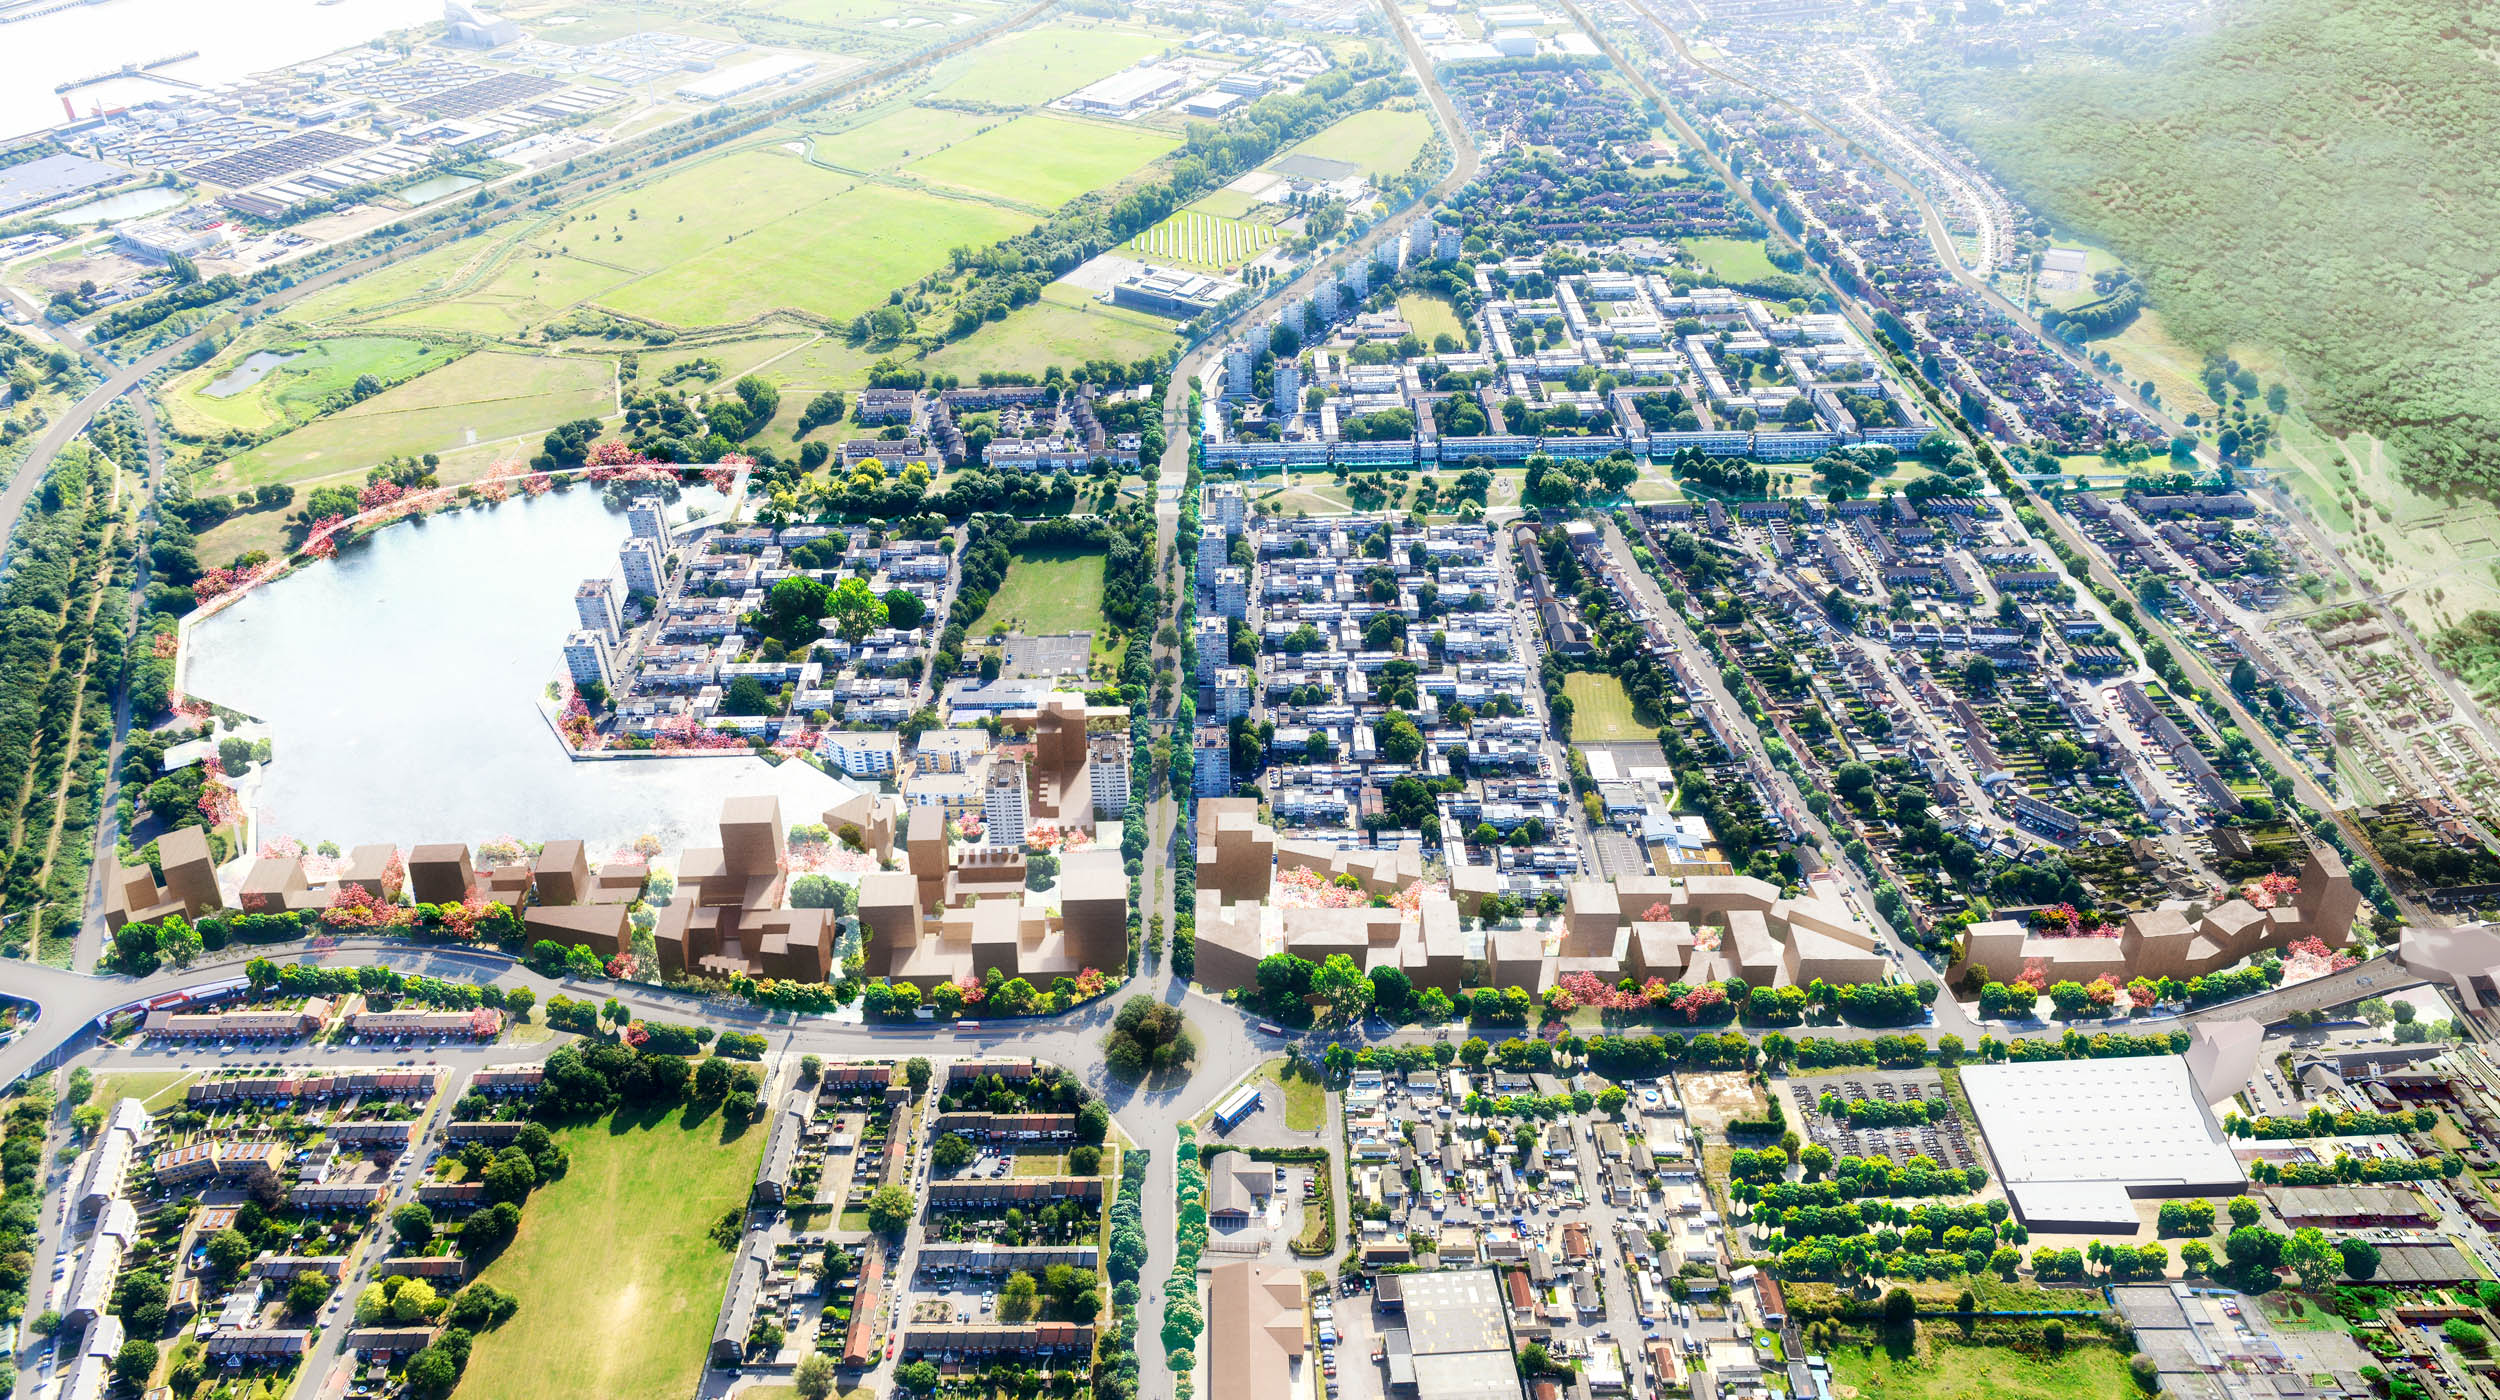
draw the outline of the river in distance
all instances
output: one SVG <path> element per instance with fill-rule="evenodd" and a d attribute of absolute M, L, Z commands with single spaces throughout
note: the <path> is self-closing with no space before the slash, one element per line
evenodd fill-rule
<path fill-rule="evenodd" d="M 0 27 L 0 110 L 0 139 L 55 126 L 66 119 L 54 85 L 196 49 L 198 57 L 164 67 L 166 75 L 196 85 L 222 84 L 305 61 L 442 17 L 441 0 L 214 0 L 101 0 Z M 77 114 L 184 93 L 183 88 L 134 76 L 76 88 L 69 95 Z"/>
<path fill-rule="evenodd" d="M 784 823 L 814 822 L 850 789 L 801 761 L 770 765 L 751 757 L 572 762 L 537 706 L 561 666 L 560 645 L 575 625 L 573 591 L 584 578 L 616 575 L 626 520 L 587 485 L 391 526 L 337 555 L 265 586 L 192 629 L 187 679 L 190 692 L 268 722 L 275 750 L 256 798 L 259 836 L 353 844 L 582 838 L 597 855 L 653 833 L 670 852 L 712 841 L 722 798 L 755 792 L 779 797 Z M 672 509 L 672 520 L 721 498 L 698 488 Z"/>

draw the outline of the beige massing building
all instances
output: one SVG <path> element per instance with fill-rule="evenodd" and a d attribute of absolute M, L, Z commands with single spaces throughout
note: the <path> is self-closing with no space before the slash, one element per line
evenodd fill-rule
<path fill-rule="evenodd" d="M 1199 805 L 1196 977 L 1216 991 L 1254 984 L 1257 964 L 1266 956 L 1286 952 L 1316 963 L 1341 952 L 1366 969 L 1396 966 L 1418 986 L 1454 994 L 1479 985 L 1540 993 L 1568 974 L 1587 972 L 1610 984 L 1623 978 L 1695 983 L 1741 979 L 1752 986 L 1880 982 L 1889 974 L 1874 934 L 1837 899 L 1815 894 L 1787 898 L 1768 882 L 1744 876 L 1627 877 L 1613 881 L 1579 880 L 1568 885 L 1565 913 L 1555 919 L 1501 927 L 1469 927 L 1494 889 L 1489 868 L 1463 867 L 1453 871 L 1451 895 L 1426 894 L 1413 914 L 1394 908 L 1282 908 L 1269 901 L 1275 872 L 1304 864 L 1328 878 L 1350 873 L 1365 894 L 1392 895 L 1420 878 L 1420 859 L 1408 851 L 1336 851 L 1277 838 L 1247 798 L 1208 798 Z"/>
<path fill-rule="evenodd" d="M 1289 1400 L 1308 1391 L 1307 1290 L 1302 1271 L 1246 1261 L 1218 1264 L 1209 1273 L 1206 1313 L 1209 1341 L 1206 1393 L 1210 1400 Z"/>
<path fill-rule="evenodd" d="M 1056 889 L 1059 911 L 1052 914 L 1044 897 L 1025 890 L 1026 861 L 1022 850 L 951 845 L 942 814 L 932 808 L 915 808 L 910 813 L 903 869 L 869 873 L 861 881 L 859 915 L 866 936 L 866 974 L 928 989 L 943 981 L 985 977 L 992 969 L 1039 984 L 1088 969 L 1115 970 L 1126 962 L 1127 886 L 1116 849 L 1082 851 L 1064 856 Z"/>
<path fill-rule="evenodd" d="M 1049 692 L 1032 708 L 999 712 L 1000 737 L 995 749 L 987 730 L 964 728 L 929 730 L 918 737 L 903 796 L 911 808 L 933 808 L 951 817 L 982 814 L 992 827 L 1011 827 L 1009 844 L 1020 844 L 1027 829 L 1040 826 L 1091 831 L 1103 806 L 1102 790 L 1117 790 L 1112 816 L 1125 806 L 1127 795 L 1126 755 L 1122 743 L 1131 718 L 1126 707 L 1092 707 L 1076 692 Z M 1021 806 L 1020 821 L 1002 821 L 1001 813 Z"/>
<path fill-rule="evenodd" d="M 2321 847 L 2308 853 L 2292 901 L 2266 910 L 2243 900 L 2227 900 L 2192 918 L 2189 903 L 2174 900 L 2127 917 L 2117 937 L 2048 936 L 2032 933 L 2022 921 L 2003 919 L 1974 924 L 1967 930 L 1963 953 L 1948 975 L 1956 984 L 1973 972 L 1998 981 L 2013 980 L 2036 962 L 2052 981 L 2088 982 L 2105 977 L 2120 984 L 2138 977 L 2188 979 L 2227 968 L 2263 950 L 2280 950 L 2301 939 L 2316 938 L 2332 949 L 2347 943 L 2362 900 L 2341 857 Z"/>
<path fill-rule="evenodd" d="M 179 828 L 162 834 L 156 842 L 165 881 L 160 885 L 148 865 L 122 866 L 114 854 L 106 854 L 103 883 L 107 926 L 116 932 L 128 922 L 152 923 L 177 914 L 193 920 L 223 904 L 205 831 L 198 828 Z"/>

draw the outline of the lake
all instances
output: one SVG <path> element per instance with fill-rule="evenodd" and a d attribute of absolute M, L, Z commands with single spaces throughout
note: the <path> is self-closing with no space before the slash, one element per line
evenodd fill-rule
<path fill-rule="evenodd" d="M 205 397 L 221 398 L 230 397 L 252 387 L 280 365 L 303 352 L 257 351 L 199 391 Z"/>
<path fill-rule="evenodd" d="M 135 218 L 179 205 L 191 197 L 189 192 L 160 186 L 148 186 L 114 194 L 67 209 L 45 214 L 46 219 L 63 224 L 100 224 Z"/>
<path fill-rule="evenodd" d="M 436 200 L 484 184 L 478 177 L 451 174 L 438 174 L 391 192 L 394 196 L 414 206 L 421 206 Z"/>
<path fill-rule="evenodd" d="M 274 730 L 274 758 L 257 794 L 260 835 L 340 844 L 583 838 L 598 855 L 649 832 L 671 851 L 712 840 L 722 798 L 751 792 L 779 796 L 785 823 L 814 822 L 850 789 L 802 762 L 769 765 L 752 757 L 572 762 L 542 718 L 537 702 L 561 668 L 560 643 L 576 625 L 572 592 L 584 577 L 614 575 L 627 523 L 585 485 L 400 524 L 257 591 L 192 629 L 187 684 L 192 694 L 263 718 Z M 717 492 L 691 489 L 671 511 L 672 520 L 721 503 Z"/>

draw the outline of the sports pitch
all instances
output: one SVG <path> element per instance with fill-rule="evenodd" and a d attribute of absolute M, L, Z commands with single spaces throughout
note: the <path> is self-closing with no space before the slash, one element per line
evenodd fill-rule
<path fill-rule="evenodd" d="M 905 167 L 905 173 L 930 181 L 1036 208 L 1053 209 L 1080 194 L 1118 180 L 1176 148 L 1180 141 L 1167 133 L 1045 115 L 1029 115 L 972 136 Z"/>

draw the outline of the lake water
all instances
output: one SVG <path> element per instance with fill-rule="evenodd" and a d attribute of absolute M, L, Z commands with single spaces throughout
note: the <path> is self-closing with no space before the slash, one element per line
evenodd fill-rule
<path fill-rule="evenodd" d="M 275 757 L 257 795 L 261 836 L 353 843 L 582 838 L 599 854 L 651 832 L 671 851 L 713 838 L 720 802 L 730 794 L 776 794 L 786 823 L 814 821 L 849 789 L 806 764 L 740 758 L 575 762 L 567 758 L 536 705 L 560 667 L 560 643 L 575 624 L 573 590 L 584 577 L 614 575 L 626 520 L 587 485 L 393 526 L 338 555 L 259 590 L 192 630 L 187 682 L 193 694 L 259 716 L 273 726 Z M 718 505 L 718 494 L 694 489 L 671 512 Z"/>
<path fill-rule="evenodd" d="M 303 352 L 258 351 L 254 353 L 201 390 L 202 396 L 219 398 L 230 397 L 252 387 L 279 366 Z"/>
<path fill-rule="evenodd" d="M 46 219 L 63 224 L 101 224 L 139 217 L 179 205 L 190 197 L 187 192 L 160 186 L 150 186 L 118 193 L 68 209 L 44 215 Z"/>
<path fill-rule="evenodd" d="M 485 182 L 476 177 L 450 174 L 439 174 L 392 192 L 396 197 L 418 206 L 477 186 Z"/>

